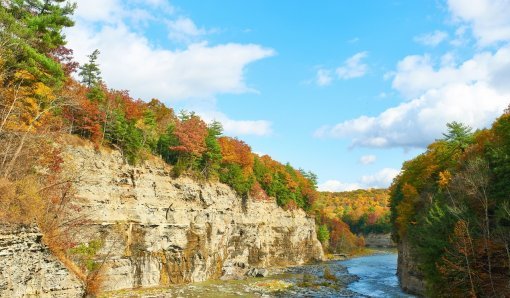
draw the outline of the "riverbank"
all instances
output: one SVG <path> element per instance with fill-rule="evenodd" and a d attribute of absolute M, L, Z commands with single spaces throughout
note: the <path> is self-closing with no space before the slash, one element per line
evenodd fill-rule
<path fill-rule="evenodd" d="M 215 280 L 185 285 L 177 285 L 163 288 L 139 289 L 117 291 L 104 293 L 101 297 L 113 297 L 117 298 L 138 297 L 181 297 L 185 298 L 200 297 L 217 297 L 221 298 L 238 297 L 287 297 L 291 296 L 322 297 L 353 297 L 357 294 L 347 289 L 348 285 L 357 280 L 356 276 L 348 273 L 347 269 L 336 261 L 327 261 L 316 264 L 283 268 L 272 268 L 268 276 L 259 278 L 249 277 L 239 280 L 231 280 L 225 281 Z"/>
<path fill-rule="evenodd" d="M 139 297 L 180 297 L 184 298 L 201 297 L 216 297 L 220 298 L 241 297 L 253 298 L 258 297 L 403 297 L 414 297 L 404 293 L 400 290 L 396 276 L 396 251 L 387 249 L 377 250 L 371 249 L 363 251 L 363 256 L 351 256 L 347 259 L 342 261 L 332 260 L 310 265 L 297 266 L 286 268 L 275 268 L 269 269 L 269 276 L 260 278 L 249 277 L 239 280 L 231 280 L 227 281 L 215 280 L 185 285 L 176 285 L 171 287 L 121 291 L 105 293 L 102 297 L 126 298 Z"/>

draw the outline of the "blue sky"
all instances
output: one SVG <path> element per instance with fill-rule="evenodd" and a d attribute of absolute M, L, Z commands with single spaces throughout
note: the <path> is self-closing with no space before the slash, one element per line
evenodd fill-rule
<path fill-rule="evenodd" d="M 88 54 L 98 47 L 104 80 L 113 88 L 130 90 L 133 96 L 148 100 L 154 96 L 176 109 L 194 110 L 208 121 L 215 119 L 224 123 L 225 134 L 245 140 L 256 152 L 316 173 L 322 190 L 348 190 L 358 188 L 387 187 L 404 162 L 422 152 L 428 143 L 441 136 L 447 122 L 461 121 L 475 128 L 487 127 L 510 103 L 510 0 L 368 1 L 249 1 L 77 0 L 76 26 L 65 33 L 79 63 L 85 61 Z"/>

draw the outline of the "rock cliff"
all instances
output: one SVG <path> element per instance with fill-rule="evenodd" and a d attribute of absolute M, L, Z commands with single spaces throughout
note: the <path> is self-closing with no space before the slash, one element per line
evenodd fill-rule
<path fill-rule="evenodd" d="M 378 234 L 370 233 L 366 235 L 361 235 L 364 237 L 365 245 L 366 247 L 379 248 L 395 248 L 396 246 L 395 242 L 391 239 L 391 235 L 390 233 L 386 234 Z"/>
<path fill-rule="evenodd" d="M 45 246 L 42 242 L 42 235 L 36 226 L 14 225 L 0 224 L 0 297 L 60 297 L 64 298 L 73 297 L 82 297 L 84 292 L 83 284 L 56 259 Z"/>
<path fill-rule="evenodd" d="M 413 258 L 411 247 L 406 239 L 401 239 L 398 245 L 398 256 L 397 273 L 399 280 L 401 288 L 406 292 L 420 296 L 425 296 L 426 285 L 416 263 Z"/>
<path fill-rule="evenodd" d="M 125 164 L 119 152 L 98 152 L 87 146 L 73 147 L 66 149 L 66 167 L 80 173 L 79 181 L 75 184 L 77 195 L 80 199 L 81 211 L 89 220 L 76 240 L 82 242 L 98 238 L 103 240 L 103 255 L 108 255 L 103 288 L 107 290 L 168 285 L 169 284 L 202 281 L 209 279 L 234 277 L 254 267 L 281 266 L 299 264 L 323 258 L 322 246 L 316 237 L 314 219 L 306 215 L 302 210 L 286 211 L 280 208 L 273 202 L 256 201 L 238 196 L 227 186 L 219 183 L 199 182 L 189 178 L 172 179 L 170 167 L 161 160 L 154 158 L 137 167 Z"/>

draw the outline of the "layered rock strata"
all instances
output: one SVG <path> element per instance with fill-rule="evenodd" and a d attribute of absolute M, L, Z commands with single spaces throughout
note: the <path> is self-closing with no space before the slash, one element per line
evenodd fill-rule
<path fill-rule="evenodd" d="M 61 297 L 63 298 L 82 297 L 84 292 L 83 284 L 56 259 L 42 242 L 42 235 L 39 230 L 35 225 L 16 225 L 0 224 L 0 297 Z"/>
<path fill-rule="evenodd" d="M 143 287 L 162 286 L 178 283 L 194 282 L 223 277 L 234 277 L 245 273 L 251 268 L 293 265 L 323 259 L 322 247 L 316 236 L 314 219 L 306 215 L 302 210 L 284 211 L 273 202 L 259 201 L 240 197 L 226 185 L 187 178 L 172 178 L 170 167 L 161 160 L 154 158 L 137 167 L 126 164 L 119 152 L 96 151 L 86 146 L 74 147 L 66 149 L 66 167 L 80 174 L 75 185 L 77 195 L 80 200 L 80 215 L 87 217 L 89 222 L 77 237 L 77 242 L 85 242 L 99 238 L 103 243 L 101 255 L 106 257 L 103 288 L 109 290 Z"/>

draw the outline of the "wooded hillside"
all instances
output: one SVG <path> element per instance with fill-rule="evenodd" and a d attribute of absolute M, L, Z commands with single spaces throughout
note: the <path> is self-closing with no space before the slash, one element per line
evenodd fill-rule
<path fill-rule="evenodd" d="M 429 145 L 427 151 L 414 159 L 404 163 L 402 172 L 395 180 L 391 188 L 391 202 L 394 236 L 397 241 L 408 241 L 429 287 L 428 292 L 430 296 L 469 297 L 505 297 L 510 295 L 510 165 L 510 111 L 508 110 L 495 121 L 490 129 L 472 132 L 470 128 L 459 123 L 450 123 L 444 137 Z"/>

